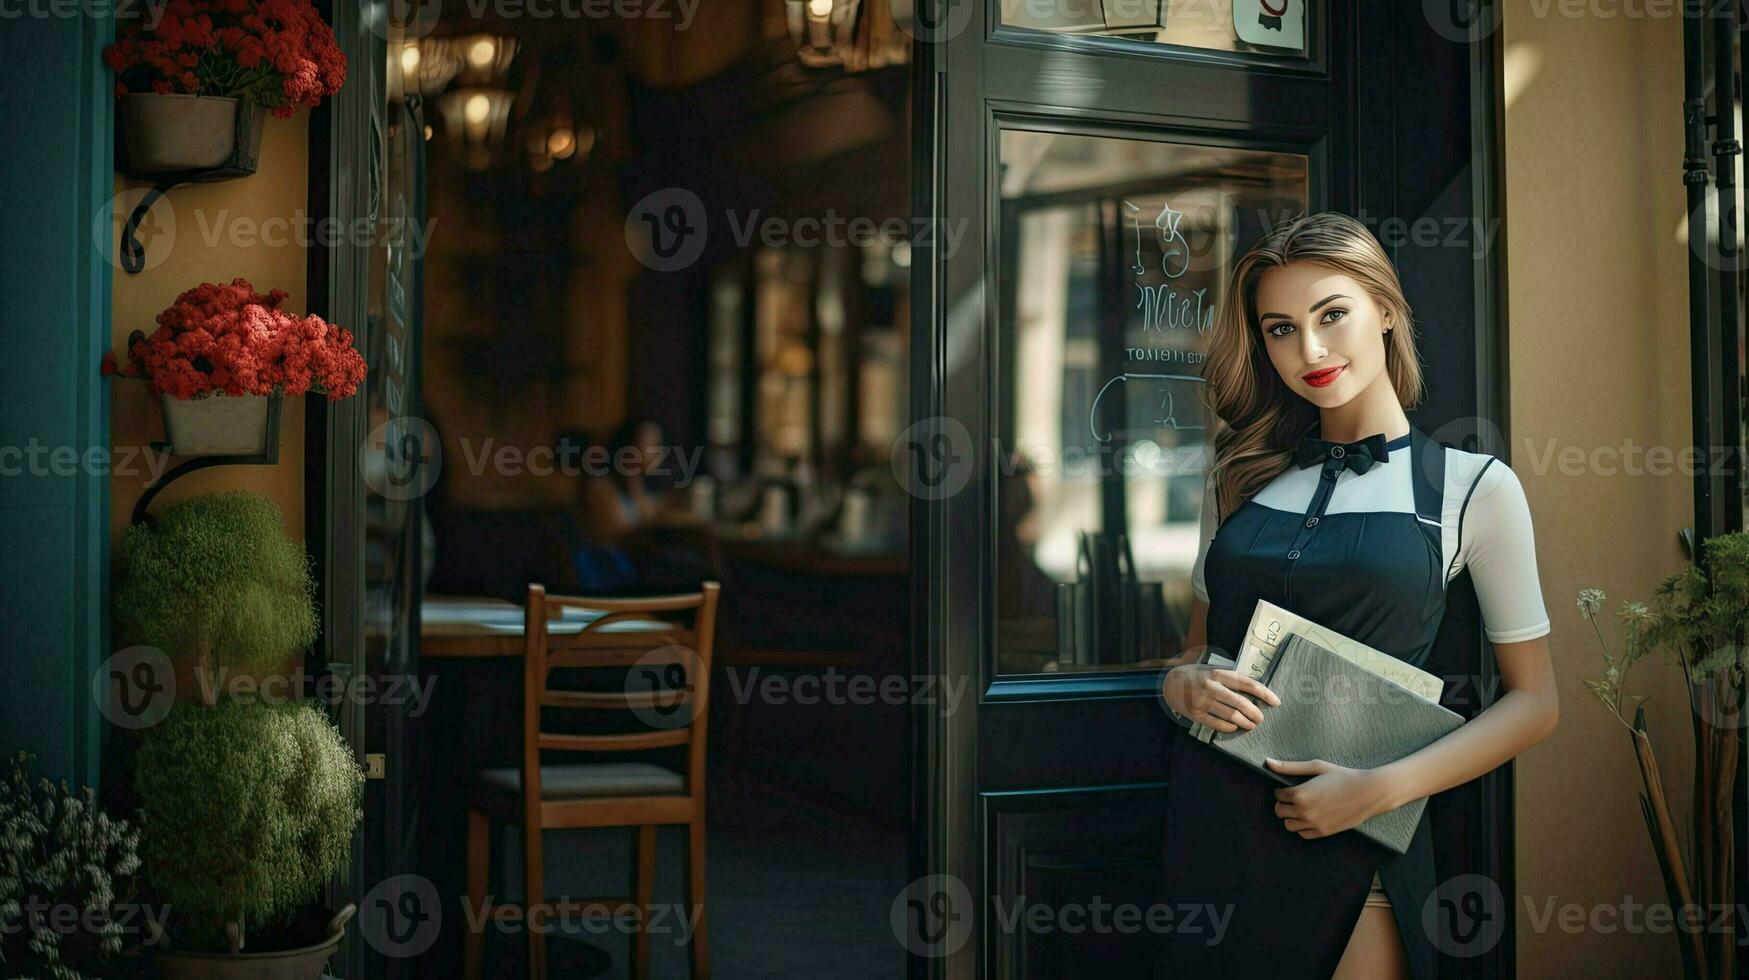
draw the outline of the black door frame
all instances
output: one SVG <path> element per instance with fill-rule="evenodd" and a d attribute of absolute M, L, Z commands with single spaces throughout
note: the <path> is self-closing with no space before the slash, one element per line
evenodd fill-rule
<path fill-rule="evenodd" d="M 919 882 L 945 874 L 966 883 L 976 907 L 962 911 L 979 924 L 986 877 L 999 874 L 980 794 L 979 714 L 1008 700 L 1152 697 L 1155 677 L 1137 674 L 1046 682 L 996 680 L 986 619 L 992 488 L 987 462 L 995 273 L 981 264 L 997 244 L 992 170 L 997 120 L 1012 116 L 1149 131 L 1199 129 L 1239 136 L 1266 125 L 1271 139 L 1306 129 L 1340 128 L 1340 113 L 1351 113 L 1350 140 L 1333 140 L 1309 177 L 1312 206 L 1396 216 L 1464 219 L 1489 245 L 1466 257 L 1388 244 L 1411 298 L 1462 299 L 1459 313 L 1419 306 L 1432 391 L 1415 416 L 1422 427 L 1456 445 L 1510 457 L 1501 150 L 1500 7 L 1484 0 L 1472 22 L 1442 32 L 1421 17 L 1420 5 L 1370 5 L 1362 12 L 1324 4 L 1308 29 L 1312 58 L 1286 65 L 1212 52 L 1171 51 L 1127 41 L 1026 33 L 998 27 L 995 0 L 918 0 L 921 39 L 932 25 L 949 25 L 940 38 L 913 44 L 913 212 L 937 234 L 954 218 L 968 217 L 986 245 L 955 256 L 940 255 L 935 236 L 916 250 L 913 263 L 909 446 L 901 447 L 923 466 L 931 441 L 956 417 L 971 431 L 973 468 L 966 491 L 939 499 L 914 494 L 911 515 L 913 673 L 976 682 L 977 693 L 951 718 L 919 705 L 912 716 L 912 877 Z M 1491 876 L 1506 897 L 1515 894 L 1511 764 L 1462 788 L 1463 806 L 1492 816 L 1449 829 L 1439 838 L 1459 869 Z M 1467 169 L 1442 186 L 1426 184 L 1415 169 L 1419 137 L 1397 121 L 1420 120 L 1423 135 L 1440 112 L 1466 115 Z M 1449 77 L 1423 91 L 1359 84 L 1356 68 L 1327 118 L 1313 84 L 1348 58 L 1381 79 L 1431 66 Z M 941 956 L 911 952 L 911 976 L 966 978 L 994 974 L 995 959 L 981 940 Z M 1501 941 L 1483 956 L 1441 966 L 1467 975 L 1514 976 L 1515 940 L 1509 902 Z M 1211 82 L 1215 72 L 1237 68 L 1265 75 L 1287 98 L 1259 112 L 1237 87 Z M 1472 650 L 1476 692 L 1493 692 L 1497 675 L 1474 617 L 1454 624 Z M 1063 97 L 1066 78 L 1096 82 L 1107 98 L 1099 107 Z M 1200 113 L 1192 118 L 1142 110 L 1167 94 Z M 967 145 L 982 149 L 976 165 L 957 170 L 949 165 Z M 978 351 L 969 370 L 949 358 L 966 350 Z M 950 28 L 970 3 L 970 23 L 956 34 Z M 948 296 L 948 281 L 980 285 Z"/>

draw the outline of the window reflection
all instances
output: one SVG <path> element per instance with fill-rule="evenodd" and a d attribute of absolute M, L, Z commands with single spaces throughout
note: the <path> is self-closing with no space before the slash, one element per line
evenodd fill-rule
<path fill-rule="evenodd" d="M 998 670 L 1005 673 L 1144 668 L 1180 651 L 1189 614 L 1203 476 L 1211 444 L 1202 398 L 1201 363 L 1232 259 L 1274 222 L 1307 208 L 1307 157 L 1298 154 L 1008 129 L 1001 137 L 997 576 Z"/>

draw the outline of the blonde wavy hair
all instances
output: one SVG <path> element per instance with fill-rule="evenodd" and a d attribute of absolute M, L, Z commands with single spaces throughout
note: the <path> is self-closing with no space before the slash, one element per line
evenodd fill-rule
<path fill-rule="evenodd" d="M 1318 421 L 1318 409 L 1285 385 L 1262 346 L 1256 299 L 1258 282 L 1265 271 L 1301 261 L 1321 263 L 1361 283 L 1381 310 L 1389 313 L 1393 327 L 1385 336 L 1385 369 L 1405 411 L 1419 403 L 1423 393 L 1422 374 L 1414 342 L 1411 311 L 1395 269 L 1379 242 L 1363 224 L 1346 214 L 1330 211 L 1296 217 L 1275 226 L 1238 261 L 1226 286 L 1203 368 L 1205 406 L 1218 421 L 1210 480 L 1215 484 L 1218 513 L 1222 520 L 1291 465 L 1293 451 L 1302 433 Z"/>

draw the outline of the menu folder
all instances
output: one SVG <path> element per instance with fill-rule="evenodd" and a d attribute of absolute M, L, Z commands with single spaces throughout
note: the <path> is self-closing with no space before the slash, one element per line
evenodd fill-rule
<path fill-rule="evenodd" d="M 1213 735 L 1210 744 L 1283 784 L 1294 785 L 1310 777 L 1280 775 L 1266 768 L 1265 757 L 1289 762 L 1322 759 L 1347 768 L 1374 768 L 1410 755 L 1461 726 L 1461 716 L 1357 665 L 1298 633 L 1285 640 L 1262 681 L 1282 700 L 1279 706 L 1263 708 L 1264 722 L 1254 729 Z M 1406 852 L 1426 806 L 1425 797 L 1369 819 L 1353 829 L 1398 854 Z"/>

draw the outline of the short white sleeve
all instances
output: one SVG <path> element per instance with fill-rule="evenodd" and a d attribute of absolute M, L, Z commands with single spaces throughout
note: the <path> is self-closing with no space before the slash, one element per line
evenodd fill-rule
<path fill-rule="evenodd" d="M 1210 545 L 1218 527 L 1217 508 L 1213 481 L 1205 473 L 1203 498 L 1200 515 L 1199 545 L 1192 571 L 1192 584 L 1194 595 L 1205 603 L 1210 600 L 1205 577 L 1205 564 Z"/>
<path fill-rule="evenodd" d="M 1550 624 L 1541 593 L 1530 510 L 1519 478 L 1505 463 L 1497 460 L 1485 467 L 1459 512 L 1457 566 L 1469 568 L 1477 595 L 1486 636 L 1493 643 L 1521 642 L 1549 634 Z"/>

